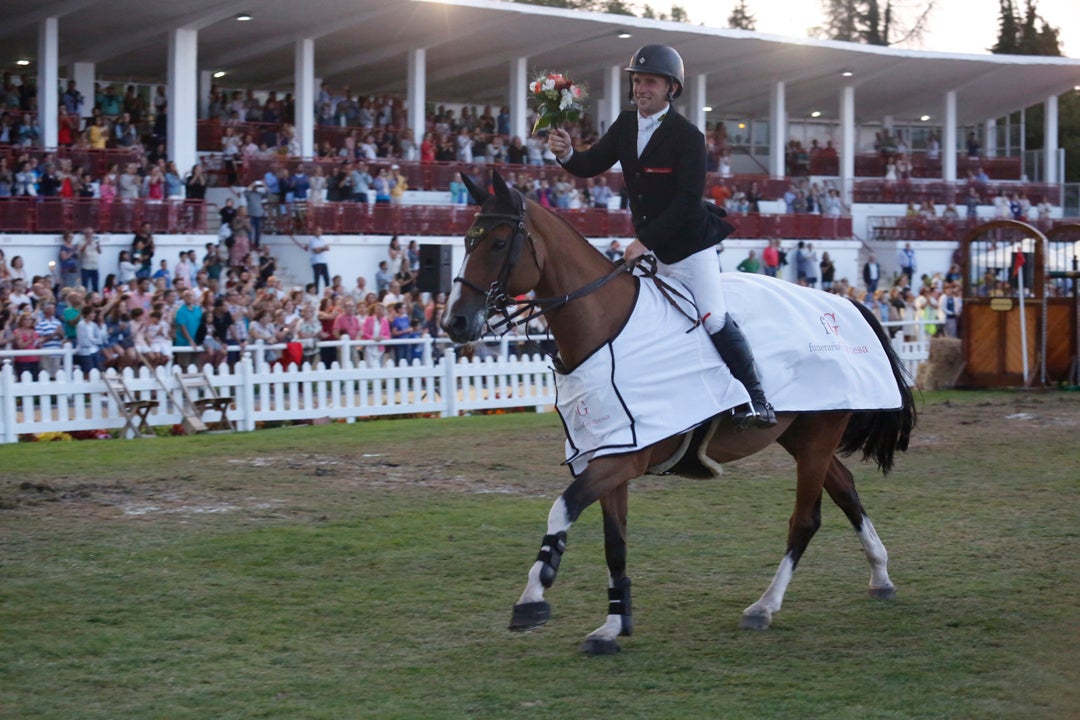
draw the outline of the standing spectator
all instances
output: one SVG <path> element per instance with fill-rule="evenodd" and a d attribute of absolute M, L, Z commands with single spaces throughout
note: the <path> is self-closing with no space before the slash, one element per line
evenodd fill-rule
<path fill-rule="evenodd" d="M 118 181 L 119 196 L 121 200 L 138 199 L 140 195 L 142 184 L 136 171 L 136 167 L 134 163 L 129 163 L 126 167 L 124 172 L 119 176 Z"/>
<path fill-rule="evenodd" d="M 863 280 L 867 290 L 868 294 L 872 295 L 876 292 L 881 275 L 881 270 L 875 255 L 871 254 L 862 269 Z"/>
<path fill-rule="evenodd" d="M 331 337 L 335 340 L 341 340 L 346 337 L 353 341 L 360 340 L 362 319 L 357 313 L 357 303 L 350 297 L 345 297 L 341 304 L 342 312 L 334 317 L 331 327 Z M 357 365 L 364 359 L 364 346 L 353 346 L 350 360 L 352 365 Z M 343 346 L 339 350 L 339 355 L 344 365 L 345 350 Z"/>
<path fill-rule="evenodd" d="M 264 181 L 256 180 L 244 191 L 247 213 L 251 226 L 250 241 L 252 246 L 257 249 L 260 245 L 263 222 L 266 212 L 265 207 L 268 191 Z"/>
<path fill-rule="evenodd" d="M 613 240 L 609 245 L 608 249 L 604 253 L 607 258 L 613 262 L 617 262 L 623 259 L 624 253 L 622 246 L 617 240 Z"/>
<path fill-rule="evenodd" d="M 597 209 L 608 209 L 610 200 L 613 196 L 613 192 L 607 182 L 606 175 L 600 175 L 597 179 L 595 186 L 592 188 L 591 197 L 592 206 Z"/>
<path fill-rule="evenodd" d="M 95 238 L 93 228 L 86 227 L 82 233 L 83 239 L 78 249 L 78 253 L 82 286 L 88 290 L 94 292 L 99 292 L 99 268 L 101 251 L 100 240 Z"/>
<path fill-rule="evenodd" d="M 394 275 L 389 269 L 388 261 L 384 260 L 379 262 L 377 271 L 375 275 L 376 289 L 376 294 L 380 296 L 388 290 L 391 283 L 394 279 Z"/>
<path fill-rule="evenodd" d="M 975 132 L 970 132 L 967 141 L 967 155 L 969 159 L 978 159 L 981 155 L 981 145 Z"/>
<path fill-rule="evenodd" d="M 757 256 L 755 251 L 752 248 L 748 253 L 747 257 L 737 265 L 736 270 L 739 272 L 754 274 L 759 274 L 761 267 L 761 263 Z"/>
<path fill-rule="evenodd" d="M 183 304 L 175 311 L 174 322 L 175 331 L 172 343 L 179 348 L 187 348 L 177 354 L 177 362 L 183 370 L 196 361 L 196 348 L 199 343 L 195 340 L 202 322 L 203 308 L 196 303 L 196 298 L 194 290 L 188 289 L 183 292 Z"/>
<path fill-rule="evenodd" d="M 39 347 L 44 350 L 59 350 L 62 346 L 65 336 L 62 320 L 56 316 L 56 304 L 50 301 L 45 301 L 41 307 L 41 315 L 37 320 L 34 327 L 39 343 Z M 47 373 L 50 379 L 55 379 L 61 365 L 62 357 L 58 354 L 44 354 L 41 358 L 41 370 Z"/>
<path fill-rule="evenodd" d="M 393 305 L 392 310 L 393 314 L 390 320 L 390 331 L 392 339 L 405 339 L 411 334 L 411 320 L 409 310 L 402 301 Z M 409 344 L 394 345 L 394 353 L 395 365 L 404 360 L 409 360 L 411 347 Z"/>
<path fill-rule="evenodd" d="M 373 183 L 376 204 L 389 204 L 391 200 L 391 194 L 396 184 L 388 169 L 384 167 L 380 170 Z"/>
<path fill-rule="evenodd" d="M 316 225 L 311 240 L 303 244 L 290 233 L 290 237 L 295 244 L 308 253 L 313 275 L 313 280 L 316 285 L 316 291 L 318 291 L 320 278 L 325 286 L 330 286 L 330 278 L 328 268 L 328 258 L 329 246 L 322 234 L 322 228 Z"/>
<path fill-rule="evenodd" d="M 907 276 L 907 285 L 912 285 L 916 276 L 916 255 L 909 241 L 903 249 L 898 252 L 897 260 L 899 268 L 901 274 Z"/>
<path fill-rule="evenodd" d="M 102 370 L 101 351 L 107 340 L 107 332 L 103 323 L 101 309 L 94 307 L 82 314 L 76 328 L 75 354 L 80 367 L 85 376 L 89 375 L 90 370 Z"/>
<path fill-rule="evenodd" d="M 42 341 L 35 329 L 34 315 L 30 312 L 24 312 L 17 315 L 16 326 L 12 332 L 12 345 L 15 350 L 35 350 L 41 347 Z M 14 368 L 16 378 L 20 378 L 24 373 L 29 372 L 33 378 L 39 372 L 40 356 L 34 355 L 15 357 Z"/>
<path fill-rule="evenodd" d="M 80 272 L 79 257 L 79 251 L 74 244 L 73 233 L 65 230 L 58 256 L 58 263 L 60 274 L 61 287 L 68 288 L 74 287 L 78 284 Z"/>
<path fill-rule="evenodd" d="M 832 291 L 835 275 L 835 264 L 831 259 L 827 251 L 823 253 L 819 266 L 820 268 L 820 276 L 823 290 L 828 291 Z"/>
<path fill-rule="evenodd" d="M 780 263 L 779 248 L 778 250 L 779 241 L 775 239 L 771 239 L 762 254 L 764 273 L 770 277 L 777 277 L 779 271 Z"/>
<path fill-rule="evenodd" d="M 393 164 L 391 167 L 390 177 L 391 181 L 390 196 L 390 201 L 392 205 L 401 205 L 403 201 L 403 197 L 408 188 L 408 183 L 406 177 L 401 173 L 399 165 Z"/>
<path fill-rule="evenodd" d="M 152 264 L 155 248 L 153 237 L 151 231 L 151 226 L 149 222 L 143 222 L 133 238 L 131 249 L 131 261 L 138 266 L 136 273 L 137 278 L 150 278 L 152 271 Z"/>
<path fill-rule="evenodd" d="M 376 303 L 369 314 L 364 320 L 362 324 L 361 339 L 372 341 L 381 341 L 387 339 L 391 336 L 390 324 L 386 316 L 386 306 L 381 303 Z M 365 357 L 368 367 L 376 368 L 381 366 L 386 346 L 377 344 L 365 347 Z"/>

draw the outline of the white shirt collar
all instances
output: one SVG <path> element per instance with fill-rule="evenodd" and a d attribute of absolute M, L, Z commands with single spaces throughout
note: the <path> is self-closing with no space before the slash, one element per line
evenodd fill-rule
<path fill-rule="evenodd" d="M 670 111 L 670 104 L 667 104 L 662 110 L 648 117 L 644 117 L 638 111 L 637 118 L 638 118 L 639 128 L 645 125 L 651 126 L 658 125 L 660 121 L 662 121 Z"/>

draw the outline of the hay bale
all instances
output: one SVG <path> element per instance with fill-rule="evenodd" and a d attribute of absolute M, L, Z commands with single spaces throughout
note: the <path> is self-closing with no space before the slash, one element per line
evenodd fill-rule
<path fill-rule="evenodd" d="M 940 337 L 931 339 L 929 355 L 928 360 L 920 364 L 917 380 L 918 386 L 925 390 L 934 390 L 951 389 L 955 384 L 963 367 L 962 342 L 959 338 Z"/>

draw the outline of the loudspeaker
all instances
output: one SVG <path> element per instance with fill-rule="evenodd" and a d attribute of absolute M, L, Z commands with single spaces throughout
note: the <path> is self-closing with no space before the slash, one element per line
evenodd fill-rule
<path fill-rule="evenodd" d="M 420 245 L 420 267 L 417 277 L 417 287 L 420 291 L 434 294 L 441 293 L 448 296 L 452 288 L 452 272 L 451 268 L 452 256 L 452 245 Z"/>

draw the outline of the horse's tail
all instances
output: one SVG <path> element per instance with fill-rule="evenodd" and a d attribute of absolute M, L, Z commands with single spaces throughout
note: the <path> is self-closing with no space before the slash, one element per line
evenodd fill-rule
<path fill-rule="evenodd" d="M 863 461 L 872 457 L 884 475 L 892 469 L 895 451 L 907 451 L 911 432 L 916 425 L 917 419 L 913 396 L 908 383 L 909 376 L 893 347 L 886 332 L 872 312 L 860 302 L 852 302 L 875 332 L 889 360 L 902 400 L 901 408 L 894 410 L 871 410 L 855 412 L 849 422 L 838 449 L 841 454 L 847 456 L 861 450 Z"/>

